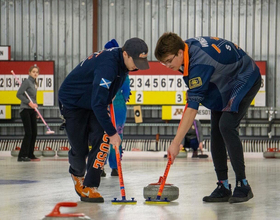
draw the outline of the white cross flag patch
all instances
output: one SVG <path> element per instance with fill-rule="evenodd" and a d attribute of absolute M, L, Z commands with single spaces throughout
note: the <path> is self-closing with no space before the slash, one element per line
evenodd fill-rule
<path fill-rule="evenodd" d="M 106 79 L 102 78 L 100 82 L 100 86 L 105 88 L 109 89 L 110 85 L 111 85 L 111 81 L 110 81 Z"/>

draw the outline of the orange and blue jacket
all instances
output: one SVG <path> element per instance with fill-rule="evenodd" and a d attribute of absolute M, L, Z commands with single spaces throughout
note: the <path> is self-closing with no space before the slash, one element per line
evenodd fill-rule
<path fill-rule="evenodd" d="M 200 103 L 211 110 L 220 111 L 238 112 L 238 108 L 241 101 L 257 80 L 261 77 L 259 69 L 253 60 L 239 47 L 233 43 L 224 39 L 213 37 L 198 37 L 185 40 L 184 63 L 180 70 L 183 74 L 183 78 L 189 89 L 188 92 L 188 108 L 198 109 Z"/>

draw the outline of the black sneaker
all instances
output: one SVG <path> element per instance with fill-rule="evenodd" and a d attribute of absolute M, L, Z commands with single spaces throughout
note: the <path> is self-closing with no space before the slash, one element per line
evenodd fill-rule
<path fill-rule="evenodd" d="M 18 160 L 18 162 L 29 162 L 32 160 L 30 158 L 26 157 L 19 157 Z"/>
<path fill-rule="evenodd" d="M 236 186 L 235 188 L 232 196 L 229 200 L 229 203 L 234 203 L 245 202 L 252 198 L 253 198 L 253 194 L 251 188 L 249 184 L 245 185 L 244 184 L 242 181 L 238 181 L 236 182 Z"/>
<path fill-rule="evenodd" d="M 229 189 L 225 188 L 222 182 L 217 182 L 217 188 L 212 192 L 210 196 L 205 196 L 203 199 L 203 201 L 208 202 L 228 202 L 228 201 L 231 197 L 232 193 L 231 189 L 231 185 L 229 183 Z"/>
<path fill-rule="evenodd" d="M 106 177 L 106 174 L 104 169 L 103 168 L 101 175 L 101 177 Z"/>
<path fill-rule="evenodd" d="M 193 151 L 192 158 L 198 158 L 198 151 L 196 150 L 197 151 Z"/>
<path fill-rule="evenodd" d="M 40 159 L 35 156 L 31 157 L 30 156 L 31 161 L 40 161 Z"/>
<path fill-rule="evenodd" d="M 111 176 L 120 176 L 118 174 L 118 170 L 116 169 L 112 169 Z"/>

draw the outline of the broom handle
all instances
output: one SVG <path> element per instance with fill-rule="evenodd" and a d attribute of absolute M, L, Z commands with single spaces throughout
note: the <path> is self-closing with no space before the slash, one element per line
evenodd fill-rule
<path fill-rule="evenodd" d="M 163 176 L 161 184 L 159 188 L 159 189 L 156 200 L 160 200 L 160 199 L 162 195 L 162 194 L 165 184 L 170 168 L 171 164 L 171 156 L 168 156 L 168 162 Z"/>
<path fill-rule="evenodd" d="M 161 184 L 159 188 L 158 195 L 157 193 L 157 198 L 155 199 L 160 200 L 165 184 L 167 178 L 171 165 L 171 157 L 172 156 L 168 155 L 168 162 L 163 176 Z M 181 124 L 184 114 L 188 106 L 188 103 L 186 103 L 182 116 L 180 123 L 178 127 L 179 128 Z"/>
<path fill-rule="evenodd" d="M 126 197 L 124 184 L 122 170 L 120 157 L 119 146 L 113 146 L 115 150 L 116 154 L 117 165 L 119 177 L 120 186 L 121 194 L 123 200 L 126 200 Z M 115 128 L 116 128 L 116 123 L 114 109 L 112 102 L 110 105 L 110 110 L 111 120 Z"/>

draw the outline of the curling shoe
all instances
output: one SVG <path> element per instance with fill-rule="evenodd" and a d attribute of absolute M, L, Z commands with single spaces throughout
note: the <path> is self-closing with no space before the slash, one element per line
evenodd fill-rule
<path fill-rule="evenodd" d="M 30 157 L 31 161 L 40 161 L 40 159 L 35 156 L 31 156 L 33 157 Z"/>
<path fill-rule="evenodd" d="M 29 162 L 32 160 L 30 158 L 26 157 L 18 157 L 18 160 L 16 161 L 21 162 Z"/>
<path fill-rule="evenodd" d="M 212 192 L 210 196 L 205 196 L 203 199 L 204 202 L 228 202 L 232 194 L 231 187 L 230 183 L 229 185 L 229 189 L 226 188 L 221 182 L 217 182 L 217 188 Z"/>
<path fill-rule="evenodd" d="M 112 169 L 111 174 L 111 176 L 119 176 L 118 171 L 117 169 Z"/>
<path fill-rule="evenodd" d="M 80 197 L 83 190 L 83 187 L 84 177 L 80 177 L 74 176 L 72 173 L 71 176 L 74 183 L 76 193 L 77 193 Z"/>
<path fill-rule="evenodd" d="M 244 184 L 243 181 L 238 181 L 236 182 L 236 186 L 235 188 L 232 196 L 229 200 L 229 203 L 236 203 L 245 202 L 252 198 L 253 198 L 253 194 L 250 186 L 247 181 L 247 185 Z"/>
<path fill-rule="evenodd" d="M 104 169 L 103 169 L 101 173 L 101 177 L 106 177 L 106 173 Z"/>
<path fill-rule="evenodd" d="M 95 203 L 102 203 L 104 202 L 104 198 L 98 193 L 97 188 L 98 187 L 87 187 L 83 188 L 83 190 L 81 194 L 81 201 Z"/>

